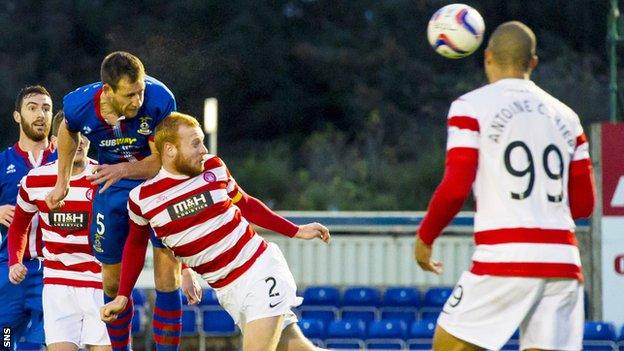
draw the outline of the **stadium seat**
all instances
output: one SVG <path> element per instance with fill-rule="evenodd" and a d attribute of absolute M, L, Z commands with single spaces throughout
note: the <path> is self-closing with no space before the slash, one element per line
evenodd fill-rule
<path fill-rule="evenodd" d="M 367 324 L 376 319 L 378 319 L 378 312 L 377 308 L 370 306 L 351 306 L 347 307 L 343 307 L 341 310 L 341 319 L 349 320 L 347 319 L 356 320 L 360 320 Z"/>
<path fill-rule="evenodd" d="M 390 287 L 385 290 L 383 297 L 383 305 L 390 307 L 406 307 L 417 308 L 421 306 L 421 292 L 417 288 L 407 287 Z"/>
<path fill-rule="evenodd" d="M 365 349 L 365 344 L 363 340 L 357 339 L 327 339 L 325 342 L 325 348 L 333 350 L 339 349 L 356 350 L 361 350 Z"/>
<path fill-rule="evenodd" d="M 305 289 L 304 294 L 304 298 L 303 305 L 313 305 L 320 306 L 318 305 L 329 306 L 340 306 L 340 293 L 337 287 L 330 286 L 313 286 Z"/>
<path fill-rule="evenodd" d="M 137 335 L 142 334 L 145 330 L 146 323 L 147 321 L 145 309 L 142 307 L 135 307 L 134 312 L 132 319 L 131 326 L 131 331 L 133 335 Z"/>
<path fill-rule="evenodd" d="M 342 303 L 343 306 L 369 306 L 378 307 L 381 302 L 381 295 L 379 290 L 372 287 L 368 287 L 358 286 L 356 287 L 350 287 L 345 289 L 344 291 Z"/>
<path fill-rule="evenodd" d="M 430 350 L 432 347 L 432 341 L 434 333 L 436 326 L 436 320 L 417 320 L 411 324 L 409 333 L 408 348 L 411 350 Z"/>
<path fill-rule="evenodd" d="M 318 319 L 323 321 L 326 325 L 330 322 L 338 318 L 339 314 L 339 310 L 333 306 L 299 306 L 296 310 L 300 317 L 306 319 Z"/>
<path fill-rule="evenodd" d="M 442 308 L 438 307 L 424 307 L 419 310 L 420 319 L 423 320 L 437 320 L 438 317 L 442 311 Z"/>
<path fill-rule="evenodd" d="M 324 347 L 323 339 L 325 339 L 326 335 L 324 322 L 322 320 L 312 319 L 299 319 L 298 324 L 302 332 L 315 346 L 320 347 Z"/>
<path fill-rule="evenodd" d="M 202 300 L 200 301 L 200 305 L 203 306 L 215 306 L 219 305 L 219 302 L 216 295 L 216 291 L 214 289 L 208 288 L 209 289 L 204 289 L 202 295 Z"/>
<path fill-rule="evenodd" d="M 453 288 L 447 287 L 431 287 L 425 294 L 423 303 L 423 307 L 433 307 L 442 308 L 448 298 L 452 293 Z"/>
<path fill-rule="evenodd" d="M 365 342 L 367 349 L 384 349 L 388 350 L 397 349 L 404 349 L 406 345 L 404 340 L 407 336 L 407 325 L 402 320 L 393 320 L 381 320 L 372 322 L 369 327 L 368 332 L 368 337 Z"/>
<path fill-rule="evenodd" d="M 325 341 L 325 347 L 332 349 L 363 349 L 365 345 L 362 339 L 365 337 L 366 331 L 364 322 L 357 320 L 337 320 L 330 322 L 327 331 L 327 338 Z"/>
<path fill-rule="evenodd" d="M 381 319 L 396 319 L 404 321 L 407 325 L 411 325 L 417 318 L 418 313 L 418 309 L 409 307 L 384 307 L 380 308 Z"/>
<path fill-rule="evenodd" d="M 432 339 L 435 331 L 436 325 L 436 320 L 418 320 L 413 322 L 410 328 L 409 337 L 413 339 Z"/>
<path fill-rule="evenodd" d="M 366 332 L 365 325 L 362 321 L 356 320 L 336 320 L 329 323 L 327 330 L 327 338 L 339 338 L 343 339 L 348 338 L 356 338 L 361 339 L 365 338 Z"/>
<path fill-rule="evenodd" d="M 190 306 L 184 306 L 182 310 L 182 327 L 181 332 L 182 336 L 194 336 L 199 334 L 200 316 L 199 311 L 196 307 Z"/>
<path fill-rule="evenodd" d="M 368 332 L 368 338 L 396 338 L 405 339 L 407 336 L 407 325 L 403 321 L 399 320 L 377 320 L 379 321 L 374 321 L 369 325 Z"/>
<path fill-rule="evenodd" d="M 616 350 L 616 334 L 614 325 L 612 323 L 599 321 L 587 321 L 584 326 L 583 345 L 584 350 L 602 351 L 603 350 Z"/>
<path fill-rule="evenodd" d="M 237 334 L 237 328 L 232 318 L 224 309 L 219 306 L 203 306 L 201 309 L 202 333 L 207 336 L 231 336 Z"/>
<path fill-rule="evenodd" d="M 132 289 L 132 298 L 135 308 L 138 306 L 142 308 L 146 309 L 149 307 L 149 303 L 148 294 L 145 290 L 137 288 Z"/>
<path fill-rule="evenodd" d="M 322 320 L 314 319 L 299 319 L 298 324 L 302 332 L 307 338 L 314 339 L 324 339 L 326 336 L 325 329 L 325 325 Z"/>

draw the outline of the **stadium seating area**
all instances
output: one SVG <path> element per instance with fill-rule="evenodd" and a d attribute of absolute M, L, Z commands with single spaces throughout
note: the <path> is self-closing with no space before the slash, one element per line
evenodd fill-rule
<path fill-rule="evenodd" d="M 306 336 L 319 346 L 331 349 L 406 350 L 430 350 L 435 326 L 435 321 L 452 290 L 450 287 L 434 287 L 423 292 L 415 287 L 390 287 L 383 289 L 362 286 L 340 289 L 334 286 L 312 286 L 303 290 L 304 304 L 295 310 L 300 318 L 299 325 Z M 237 336 L 239 332 L 232 319 L 219 305 L 214 290 L 206 289 L 201 302 L 198 306 L 189 306 L 184 302 L 182 335 L 187 336 L 195 336 L 199 338 Z M 614 324 L 598 321 L 586 321 L 584 333 L 584 350 L 597 350 L 624 351 L 624 326 L 617 332 Z M 133 326 L 133 333 L 143 333 L 148 325 L 149 306 L 145 291 L 134 289 L 133 294 L 136 311 Z M 517 331 L 502 350 L 518 350 L 519 335 Z"/>

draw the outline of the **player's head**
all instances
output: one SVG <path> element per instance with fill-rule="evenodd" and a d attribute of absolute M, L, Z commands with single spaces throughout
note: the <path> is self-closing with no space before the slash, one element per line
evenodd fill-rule
<path fill-rule="evenodd" d="M 74 159 L 74 167 L 83 167 L 86 163 L 89 150 L 90 142 L 87 137 L 80 133 L 79 134 L 79 142 L 77 150 Z"/>
<path fill-rule="evenodd" d="M 41 141 L 47 138 L 49 134 L 52 116 L 52 101 L 49 92 L 41 85 L 24 87 L 18 94 L 16 98 L 15 107 L 13 114 L 14 119 L 20 126 L 20 137 L 24 136 L 33 141 Z"/>
<path fill-rule="evenodd" d="M 538 62 L 536 54 L 536 37 L 532 30 L 524 24 L 518 21 L 510 21 L 499 25 L 492 34 L 489 40 L 485 53 L 484 63 L 486 74 L 490 82 L 496 81 L 498 79 L 515 77 L 528 79 L 532 71 L 536 66 Z"/>
<path fill-rule="evenodd" d="M 197 120 L 192 116 L 176 112 L 172 112 L 169 116 L 159 123 L 155 130 L 155 142 L 156 148 L 161 156 L 162 164 L 166 167 L 174 168 L 175 171 L 192 177 L 201 174 L 203 170 L 203 158 L 208 153 L 204 143 L 204 134 Z"/>
<path fill-rule="evenodd" d="M 59 110 L 54 116 L 52 119 L 51 127 L 50 140 L 53 149 L 56 149 L 56 142 L 58 138 L 58 131 L 60 127 L 61 122 L 64 120 L 65 116 L 63 110 Z"/>
<path fill-rule="evenodd" d="M 131 118 L 136 116 L 143 103 L 145 87 L 145 70 L 143 65 L 139 58 L 127 52 L 118 51 L 109 54 L 104 59 L 101 65 L 101 77 L 104 87 L 104 93 L 111 102 L 112 106 L 117 114 Z"/>

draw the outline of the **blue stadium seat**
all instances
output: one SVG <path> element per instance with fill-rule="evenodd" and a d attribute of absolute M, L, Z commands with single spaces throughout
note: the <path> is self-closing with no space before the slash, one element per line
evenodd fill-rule
<path fill-rule="evenodd" d="M 365 338 L 366 332 L 365 325 L 362 321 L 356 320 L 336 320 L 329 323 L 327 330 L 327 338 L 339 338 L 343 339 L 348 338 L 356 338 L 361 339 Z"/>
<path fill-rule="evenodd" d="M 146 309 L 149 307 L 148 293 L 145 290 L 137 288 L 132 289 L 132 298 L 134 306 L 137 307 L 137 306 Z"/>
<path fill-rule="evenodd" d="M 369 306 L 378 307 L 381 302 L 381 295 L 379 290 L 375 288 L 371 287 L 356 286 L 347 288 L 344 291 L 342 305 L 345 306 Z"/>
<path fill-rule="evenodd" d="M 583 349 L 596 351 L 601 350 L 616 350 L 616 334 L 614 325 L 612 323 L 599 321 L 586 321 L 584 328 L 584 334 Z"/>
<path fill-rule="evenodd" d="M 398 320 L 385 320 L 381 319 L 383 320 L 374 321 L 369 325 L 368 332 L 368 338 L 372 339 L 375 338 L 383 339 L 384 338 L 394 338 L 405 339 L 407 336 L 407 326 L 404 321 Z"/>
<path fill-rule="evenodd" d="M 231 336 L 237 334 L 237 328 L 232 318 L 224 309 L 219 306 L 205 306 L 201 308 L 202 318 L 201 316 L 202 324 L 202 331 L 205 336 Z"/>
<path fill-rule="evenodd" d="M 332 349 L 363 349 L 365 345 L 362 339 L 365 337 L 366 332 L 364 322 L 357 320 L 337 320 L 330 322 L 327 331 L 327 338 L 325 341 L 325 347 Z"/>
<path fill-rule="evenodd" d="M 360 320 L 367 324 L 376 319 L 378 319 L 379 314 L 377 308 L 370 306 L 352 306 L 347 307 L 343 307 L 341 310 L 341 319 L 349 320 Z"/>
<path fill-rule="evenodd" d="M 304 294 L 304 298 L 303 305 L 313 305 L 320 306 L 318 305 L 329 306 L 340 306 L 340 293 L 337 287 L 330 286 L 313 286 L 305 289 Z"/>
<path fill-rule="evenodd" d="M 436 325 L 436 321 L 432 320 L 418 320 L 411 324 L 409 333 L 409 337 L 413 339 L 432 339 L 435 331 Z"/>
<path fill-rule="evenodd" d="M 336 307 L 332 306 L 299 306 L 296 310 L 300 317 L 306 319 L 318 319 L 323 321 L 326 325 L 330 322 L 338 318 L 339 311 Z"/>
<path fill-rule="evenodd" d="M 411 324 L 409 335 L 408 346 L 410 350 L 430 350 L 432 347 L 432 341 L 436 326 L 436 320 L 417 320 Z"/>
<path fill-rule="evenodd" d="M 204 306 L 218 306 L 219 302 L 216 295 L 216 291 L 213 289 L 209 288 L 203 290 L 202 299 L 199 304 L 199 305 Z"/>
<path fill-rule="evenodd" d="M 381 319 L 398 319 L 404 321 L 407 325 L 411 325 L 417 318 L 418 313 L 418 309 L 409 307 L 384 307 L 380 308 Z"/>
<path fill-rule="evenodd" d="M 433 307 L 442 308 L 448 298 L 452 293 L 453 288 L 447 287 L 433 287 L 426 291 L 423 303 L 423 307 Z"/>
<path fill-rule="evenodd" d="M 301 319 L 298 321 L 298 325 L 305 336 L 310 339 L 322 339 L 326 338 L 325 325 L 323 321 L 316 319 Z"/>
<path fill-rule="evenodd" d="M 196 307 L 190 306 L 183 306 L 182 313 L 182 321 L 181 336 L 194 336 L 199 334 L 199 328 L 200 320 L 199 315 L 200 317 L 199 311 Z"/>
<path fill-rule="evenodd" d="M 381 320 L 372 322 L 369 327 L 368 333 L 368 337 L 366 341 L 366 345 L 367 349 L 384 349 L 388 350 L 397 349 L 402 349 L 406 348 L 406 344 L 404 340 L 407 336 L 407 326 L 404 321 L 388 319 L 390 320 Z"/>
<path fill-rule="evenodd" d="M 146 325 L 147 321 L 145 309 L 144 307 L 134 307 L 134 313 L 132 318 L 131 327 L 131 331 L 133 335 L 138 335 L 144 332 Z"/>
<path fill-rule="evenodd" d="M 365 344 L 363 340 L 357 339 L 327 339 L 325 342 L 325 348 L 333 350 L 341 349 L 354 350 L 361 350 L 365 349 Z"/>
<path fill-rule="evenodd" d="M 421 292 L 417 288 L 409 287 L 390 287 L 385 290 L 383 297 L 383 305 L 390 307 L 408 307 L 417 308 L 421 306 Z"/>
<path fill-rule="evenodd" d="M 422 307 L 419 312 L 420 318 L 422 320 L 437 320 L 437 319 L 442 311 L 442 308 L 438 307 Z"/>

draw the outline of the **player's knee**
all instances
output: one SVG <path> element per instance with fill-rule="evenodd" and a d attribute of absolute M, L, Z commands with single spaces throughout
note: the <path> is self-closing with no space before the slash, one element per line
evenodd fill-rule
<path fill-rule="evenodd" d="M 119 284 L 118 281 L 108 280 L 103 280 L 102 285 L 103 283 L 103 288 L 104 294 L 105 294 L 110 297 L 116 297 L 119 288 Z"/>
<path fill-rule="evenodd" d="M 179 288 L 181 284 L 181 275 L 178 266 L 169 266 L 167 267 L 161 267 L 157 270 L 155 270 L 155 274 L 154 278 L 156 290 L 160 291 L 167 292 L 173 291 Z"/>

